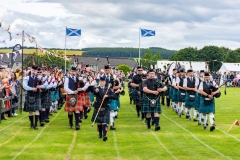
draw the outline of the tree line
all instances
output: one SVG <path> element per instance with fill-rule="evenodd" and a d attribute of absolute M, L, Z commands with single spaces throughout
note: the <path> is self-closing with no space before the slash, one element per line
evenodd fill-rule
<path fill-rule="evenodd" d="M 240 62 L 240 48 L 233 50 L 230 49 L 225 47 L 210 46 L 206 46 L 201 49 L 199 49 L 191 47 L 185 48 L 178 51 L 169 58 L 170 61 L 204 61 L 208 63 L 211 71 L 215 71 L 219 70 L 223 62 L 235 63 Z"/>

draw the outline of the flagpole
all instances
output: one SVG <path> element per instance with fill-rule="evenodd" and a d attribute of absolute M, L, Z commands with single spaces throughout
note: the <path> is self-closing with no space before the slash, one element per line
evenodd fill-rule
<path fill-rule="evenodd" d="M 139 55 L 138 62 L 140 62 L 140 36 L 141 28 L 139 28 Z"/>
<path fill-rule="evenodd" d="M 65 29 L 65 53 L 64 51 L 65 59 L 64 57 L 65 63 L 65 74 L 66 72 L 66 40 L 67 36 L 66 31 Z M 66 28 L 67 28 L 67 27 L 66 26 Z"/>
<path fill-rule="evenodd" d="M 22 71 L 21 76 L 22 80 L 21 78 L 21 83 L 23 86 L 23 70 L 24 72 L 23 67 L 23 57 L 24 51 L 23 53 L 24 39 L 24 29 L 22 32 Z M 20 111 L 22 115 L 22 109 L 23 103 L 22 105 L 23 99 L 23 87 L 21 86 L 20 101 Z"/>

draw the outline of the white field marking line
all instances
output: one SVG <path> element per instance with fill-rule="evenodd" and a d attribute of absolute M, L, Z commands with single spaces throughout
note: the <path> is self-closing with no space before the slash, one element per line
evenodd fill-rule
<path fill-rule="evenodd" d="M 9 127 L 18 122 L 27 116 L 26 114 L 25 116 L 21 118 L 13 123 L 7 126 L 0 130 L 0 132 L 4 130 Z"/>
<path fill-rule="evenodd" d="M 76 140 L 77 136 L 77 132 L 75 129 L 74 134 L 72 141 L 72 142 L 69 148 L 66 156 L 66 160 L 69 160 L 71 156 L 71 153 L 75 145 Z"/>
<path fill-rule="evenodd" d="M 177 160 L 177 156 L 176 158 L 172 153 L 160 140 L 152 130 L 150 130 L 152 135 L 153 135 L 158 142 L 162 147 L 163 148 L 165 149 L 168 154 L 172 156 L 173 159 Z M 133 111 L 135 112 L 135 110 L 131 107 L 133 106 L 130 106 Z M 143 123 L 144 123 L 144 122 L 143 121 Z"/>
<path fill-rule="evenodd" d="M 46 125 L 45 126 L 33 140 L 27 145 L 17 154 L 14 156 L 12 160 L 14 160 L 24 152 L 28 147 L 40 137 L 42 133 L 53 120 L 54 122 L 54 119 L 58 116 L 60 112 L 58 112 L 54 118 Z"/>
<path fill-rule="evenodd" d="M 119 151 L 117 145 L 117 140 L 115 131 L 113 131 L 114 139 L 114 147 L 116 151 L 117 155 L 117 159 L 121 159 Z"/>
<path fill-rule="evenodd" d="M 224 131 L 217 128 L 216 129 L 218 130 L 229 136 L 233 138 L 239 142 L 240 142 L 240 139 L 239 139 L 236 137 Z"/>
<path fill-rule="evenodd" d="M 226 156 L 215 149 L 211 147 L 205 143 L 203 142 L 199 139 L 191 132 L 183 127 L 173 120 L 166 116 L 166 115 L 162 114 L 165 118 L 166 117 L 166 118 L 174 123 L 179 127 L 188 133 L 195 139 L 203 145 L 209 149 L 222 156 L 223 157 L 227 158 L 227 159 L 231 160 L 231 158 L 227 156 Z"/>

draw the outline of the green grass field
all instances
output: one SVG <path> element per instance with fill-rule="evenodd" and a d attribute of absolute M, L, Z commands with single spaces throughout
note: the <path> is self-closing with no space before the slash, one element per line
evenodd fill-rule
<path fill-rule="evenodd" d="M 81 160 L 93 160 L 97 159 L 102 160 L 156 160 L 167 160 L 174 159 L 193 160 L 203 160 L 209 159 L 211 160 L 240 159 L 240 127 L 234 126 L 228 134 L 227 130 L 236 119 L 240 119 L 240 100 L 240 89 L 229 88 L 226 95 L 222 94 L 221 98 L 216 100 L 216 113 L 215 118 L 216 130 L 210 133 L 209 127 L 205 130 L 195 122 L 185 119 L 185 117 L 180 118 L 169 108 L 162 106 L 163 111 L 160 122 L 161 130 L 156 132 L 152 126 L 152 130 L 148 130 L 142 121 L 136 117 L 135 106 L 129 104 L 129 99 L 127 94 L 121 97 L 121 107 L 119 111 L 119 118 L 115 120 L 116 131 L 108 130 L 108 141 L 104 142 L 98 138 L 97 126 L 91 127 L 91 112 L 88 119 L 84 120 L 79 131 L 76 131 L 68 127 L 67 113 L 62 109 L 55 113 L 51 116 L 50 123 L 46 125 L 38 130 L 29 129 L 29 121 L 26 113 L 20 114 L 16 117 L 10 118 L 0 124 L 0 159 L 9 160 L 7 159 L 36 160 L 43 160 L 47 159 L 56 160 L 66 159 Z"/>

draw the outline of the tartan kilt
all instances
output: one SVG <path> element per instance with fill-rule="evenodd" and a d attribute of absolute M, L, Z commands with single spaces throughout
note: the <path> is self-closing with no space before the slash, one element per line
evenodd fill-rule
<path fill-rule="evenodd" d="M 185 102 L 187 99 L 187 93 L 188 92 L 184 91 L 178 90 L 177 94 L 178 98 L 178 102 Z M 184 93 L 185 92 L 185 97 L 184 98 L 180 98 L 181 93 Z"/>
<path fill-rule="evenodd" d="M 199 112 L 205 114 L 214 113 L 215 115 L 215 102 L 214 98 L 210 101 L 212 101 L 211 105 L 205 105 L 204 102 L 204 97 L 200 97 L 200 107 Z"/>
<path fill-rule="evenodd" d="M 51 97 L 52 102 L 55 102 L 57 100 L 56 97 L 55 91 L 50 91 Z"/>
<path fill-rule="evenodd" d="M 92 102 L 94 102 L 94 94 L 91 92 L 89 92 L 90 100 Z"/>
<path fill-rule="evenodd" d="M 178 102 L 178 90 L 174 88 L 172 88 L 172 102 Z"/>
<path fill-rule="evenodd" d="M 189 98 L 190 94 L 188 93 L 186 93 L 186 100 L 185 107 L 188 108 L 194 108 L 196 106 L 197 96 L 199 94 L 194 94 L 195 96 L 195 100 L 192 102 L 189 101 Z"/>
<path fill-rule="evenodd" d="M 150 107 L 149 103 L 150 103 L 149 99 L 145 96 L 143 98 L 143 102 L 142 113 L 160 113 L 158 114 L 162 113 L 161 107 L 160 104 L 160 99 L 158 98 L 156 102 L 156 107 L 152 108 L 154 107 Z M 149 98 L 151 99 L 150 96 Z"/>
<path fill-rule="evenodd" d="M 141 95 L 139 98 L 139 106 L 141 106 L 142 108 L 143 104 L 143 97 L 145 96 Z"/>
<path fill-rule="evenodd" d="M 72 112 L 79 111 L 83 111 L 83 106 L 85 98 L 79 94 L 77 96 L 77 102 L 75 106 L 71 106 L 70 102 L 70 98 L 71 98 L 75 95 L 67 94 L 66 96 L 66 100 L 65 109 L 64 107 L 65 112 Z"/>
<path fill-rule="evenodd" d="M 169 96 L 170 92 L 170 86 L 167 86 L 167 89 L 164 93 L 163 91 L 163 96 Z"/>
<path fill-rule="evenodd" d="M 134 97 L 133 95 L 135 103 L 137 106 L 139 103 L 139 95 L 137 90 L 134 90 Z"/>
<path fill-rule="evenodd" d="M 41 102 L 42 108 L 51 108 L 49 107 L 53 104 L 52 103 L 50 92 L 46 92 L 48 93 L 43 93 L 41 96 Z"/>
<path fill-rule="evenodd" d="M 101 117 L 98 115 L 95 121 L 97 123 L 105 123 L 109 124 L 110 117 L 110 113 L 109 109 L 106 108 L 107 110 L 104 116 Z M 99 109 L 94 107 L 94 110 L 91 121 L 93 122 L 98 111 L 98 110 Z"/>
<path fill-rule="evenodd" d="M 110 101 L 110 105 L 108 106 L 110 106 L 110 110 L 117 110 L 117 100 L 111 99 Z"/>
<path fill-rule="evenodd" d="M 41 99 L 40 94 L 36 94 L 35 98 L 35 102 L 34 104 L 30 104 L 28 98 L 29 100 L 29 94 L 27 93 L 25 97 L 25 100 L 24 111 L 29 112 L 34 112 L 38 110 L 41 110 L 42 109 L 41 104 Z"/>
<path fill-rule="evenodd" d="M 200 96 L 201 96 L 198 92 L 195 97 L 196 98 L 195 101 L 195 110 L 198 110 L 199 112 L 200 106 Z"/>
<path fill-rule="evenodd" d="M 90 97 L 88 92 L 87 92 L 85 93 L 84 94 L 84 100 L 85 98 L 84 102 L 84 106 L 87 107 L 91 106 L 91 104 Z"/>
<path fill-rule="evenodd" d="M 119 95 L 116 101 L 117 105 L 118 109 L 120 106 L 120 97 Z"/>

